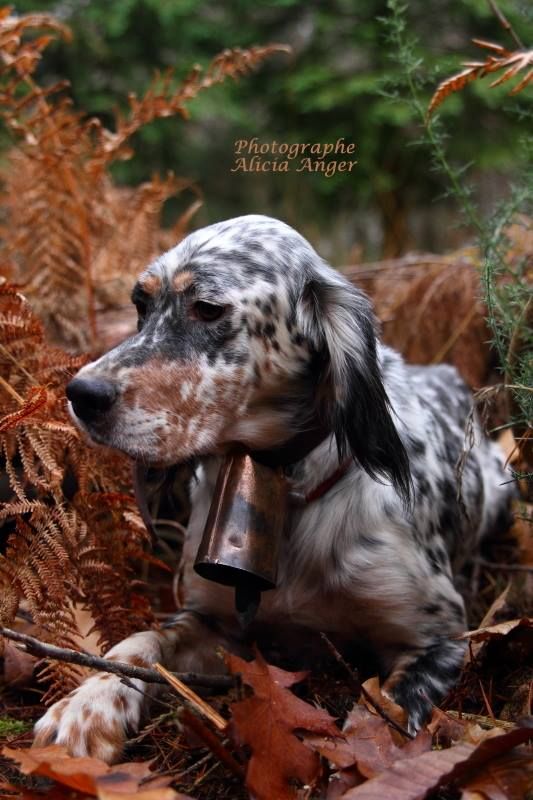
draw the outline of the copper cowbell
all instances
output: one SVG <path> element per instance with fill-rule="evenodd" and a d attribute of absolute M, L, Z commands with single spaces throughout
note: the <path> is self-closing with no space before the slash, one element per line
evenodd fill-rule
<path fill-rule="evenodd" d="M 199 547 L 194 567 L 197 573 L 204 578 L 226 585 L 235 587 L 235 606 L 240 623 L 245 627 L 251 622 L 259 606 L 261 592 L 276 587 L 279 554 L 286 517 L 288 500 L 288 487 L 282 469 L 265 466 L 254 460 L 249 454 L 243 452 L 228 455 L 223 461 L 218 475 L 213 498 L 201 543 Z"/>

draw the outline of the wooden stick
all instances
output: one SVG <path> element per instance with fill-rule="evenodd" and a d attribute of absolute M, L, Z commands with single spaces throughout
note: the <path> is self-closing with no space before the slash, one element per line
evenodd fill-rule
<path fill-rule="evenodd" d="M 473 558 L 474 563 L 478 564 L 482 567 L 487 569 L 498 570 L 506 572 L 533 572 L 533 565 L 521 564 L 509 564 L 492 562 L 480 557 Z"/>
<path fill-rule="evenodd" d="M 198 712 L 212 722 L 212 723 L 219 731 L 224 731 L 228 724 L 226 720 L 182 681 L 170 672 L 165 669 L 162 665 L 156 662 L 154 665 L 155 670 L 175 689 L 178 694 L 182 697 Z"/>
<path fill-rule="evenodd" d="M 414 739 L 415 737 L 388 715 L 386 711 L 380 705 L 361 684 L 357 675 L 335 646 L 322 631 L 321 636 L 330 651 L 335 658 L 347 671 L 352 681 L 365 699 L 384 720 L 392 727 L 405 737 L 409 739 Z"/>
<path fill-rule="evenodd" d="M 524 49 L 524 45 L 514 30 L 512 26 L 502 12 L 495 1 L 496 0 L 488 0 L 489 5 L 497 18 L 502 27 L 511 35 L 517 45 L 520 49 Z"/>
<path fill-rule="evenodd" d="M 187 726 L 203 741 L 205 745 L 218 760 L 228 768 L 239 778 L 243 781 L 245 773 L 243 768 L 212 731 L 188 709 L 184 707 L 182 715 L 183 724 Z M 181 775 L 177 777 L 181 778 Z"/>
<path fill-rule="evenodd" d="M 110 661 L 105 658 L 66 648 L 60 648 L 54 645 L 42 642 L 35 638 L 0 626 L 0 634 L 6 638 L 18 643 L 20 649 L 38 657 L 70 663 L 97 670 L 141 680 L 148 683 L 164 684 L 169 681 L 153 669 L 134 666 L 125 662 Z M 184 684 L 190 684 L 215 689 L 226 689 L 234 687 L 236 683 L 235 678 L 225 675 L 206 675 L 190 672 L 185 673 L 177 673 L 178 679 Z M 173 677 L 174 673 L 167 673 Z"/>
<path fill-rule="evenodd" d="M 444 713 L 455 720 L 462 721 L 464 720 L 478 723 L 480 726 L 484 726 L 492 728 L 496 727 L 500 727 L 507 730 L 512 730 L 516 728 L 516 726 L 513 722 L 476 714 L 464 712 L 460 712 L 447 709 Z"/>

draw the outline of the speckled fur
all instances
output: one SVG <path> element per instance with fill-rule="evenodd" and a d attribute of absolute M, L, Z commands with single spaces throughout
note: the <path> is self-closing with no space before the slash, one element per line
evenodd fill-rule
<path fill-rule="evenodd" d="M 378 341 L 369 299 L 321 260 L 308 243 L 287 225 L 263 216 L 246 216 L 209 226 L 192 234 L 147 269 L 133 293 L 142 310 L 139 333 L 79 372 L 80 377 L 110 380 L 117 389 L 117 400 L 109 410 L 88 422 L 76 419 L 94 441 L 117 448 L 146 463 L 168 465 L 192 457 L 198 458 L 197 479 L 191 488 L 193 508 L 183 554 L 179 592 L 184 606 L 167 631 L 139 633 L 112 649 L 113 658 L 142 657 L 147 664 L 159 660 L 174 670 L 221 671 L 215 646 L 233 647 L 238 641 L 231 590 L 203 580 L 191 569 L 208 511 L 221 456 L 237 441 L 253 449 L 271 448 L 288 440 L 318 413 L 333 434 L 292 469 L 294 487 L 308 492 L 335 470 L 343 451 L 355 456 L 350 470 L 324 497 L 292 514 L 290 532 L 283 544 L 278 589 L 264 594 L 257 624 L 302 626 L 368 642 L 378 655 L 388 691 L 408 709 L 411 729 L 416 730 L 457 678 L 464 647 L 454 637 L 465 629 L 465 609 L 452 575 L 483 536 L 505 522 L 512 490 L 499 449 L 476 428 L 476 443 L 465 460 L 459 503 L 456 465 L 463 449 L 465 423 L 471 408 L 471 396 L 453 366 L 415 367 Z M 119 679 L 96 676 L 84 683 L 73 696 L 53 706 L 36 726 L 37 742 L 59 741 L 76 754 L 94 754 L 113 762 L 119 757 L 128 731 L 137 730 L 150 699 L 120 684 Z M 221 319 L 207 323 L 195 317 L 193 304 L 200 300 L 225 306 Z"/>

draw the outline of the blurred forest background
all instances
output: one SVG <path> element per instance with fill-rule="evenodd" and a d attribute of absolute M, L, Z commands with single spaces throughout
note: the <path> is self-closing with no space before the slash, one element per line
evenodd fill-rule
<path fill-rule="evenodd" d="M 76 106 L 113 127 L 113 109 L 125 107 L 129 91 L 143 94 L 155 70 L 176 69 L 176 83 L 197 63 L 204 65 L 223 48 L 280 42 L 290 44 L 293 53 L 273 56 L 254 75 L 236 83 L 230 81 L 202 94 L 189 104 L 190 122 L 176 117 L 158 120 L 140 130 L 132 142 L 136 157 L 114 165 L 111 172 L 118 183 L 135 184 L 169 170 L 195 180 L 204 195 L 204 205 L 192 224 L 198 226 L 235 215 L 253 212 L 277 215 L 303 232 L 323 254 L 337 264 L 401 255 L 409 250 L 444 252 L 468 240 L 468 231 L 456 228 L 459 212 L 455 199 L 443 198 L 446 180 L 431 170 L 427 148 L 413 145 L 420 136 L 420 122 L 406 103 L 392 101 L 385 93 L 401 80 L 397 54 L 389 45 L 381 19 L 389 14 L 385 0 L 335 0 L 331 3 L 272 0 L 260 3 L 232 0 L 216 4 L 203 0 L 65 0 L 61 2 L 18 0 L 16 12 L 45 11 L 53 13 L 73 30 L 73 42 L 58 40 L 51 44 L 35 75 L 41 85 L 68 78 Z M 469 175 L 480 210 L 487 213 L 505 196 L 510 182 L 525 168 L 519 142 L 532 122 L 525 112 L 529 91 L 510 98 L 508 84 L 490 90 L 487 79 L 473 82 L 464 93 L 452 95 L 439 110 L 451 138 L 449 149 L 453 161 L 472 164 Z M 472 36 L 514 47 L 486 0 L 411 0 L 406 13 L 410 31 L 418 40 L 416 54 L 422 61 L 428 99 L 441 79 L 459 70 L 462 61 L 481 58 Z M 232 173 L 235 140 L 255 137 L 267 142 L 335 142 L 340 136 L 356 145 L 355 169 L 326 179 L 322 173 Z M 533 38 L 533 7 L 525 0 L 503 0 L 498 4 L 526 46 Z M 186 192 L 166 204 L 164 219 L 168 225 L 192 199 Z"/>

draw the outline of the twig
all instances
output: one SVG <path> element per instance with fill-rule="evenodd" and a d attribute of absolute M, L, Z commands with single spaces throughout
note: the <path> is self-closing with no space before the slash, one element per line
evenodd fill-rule
<path fill-rule="evenodd" d="M 193 772 L 199 767 L 207 763 L 213 756 L 211 751 L 192 764 L 184 770 L 176 774 L 173 772 L 168 772 L 175 777 L 176 782 L 182 783 L 184 777 Z"/>
<path fill-rule="evenodd" d="M 502 27 L 511 35 L 517 45 L 520 49 L 524 49 L 524 46 L 520 39 L 507 19 L 501 11 L 494 0 L 487 0 L 493 12 L 497 18 Z"/>
<path fill-rule="evenodd" d="M 357 695 L 361 693 L 362 687 L 357 671 L 349 664 L 331 641 L 325 633 L 321 632 L 320 635 L 332 655 L 339 664 L 345 669 L 351 680 L 352 686 Z"/>
<path fill-rule="evenodd" d="M 0 376 L 0 385 L 18 402 L 21 406 L 24 402 L 24 400 L 16 391 L 5 379 Z"/>
<path fill-rule="evenodd" d="M 363 697 L 386 722 L 398 732 L 409 739 L 414 739 L 415 737 L 389 716 L 379 703 L 373 698 L 360 682 L 357 674 L 347 662 L 327 636 L 321 631 L 321 637 L 334 657 L 345 669 L 348 673 L 353 683 L 358 689 Z"/>
<path fill-rule="evenodd" d="M 27 652 L 38 657 L 76 664 L 97 670 L 141 680 L 148 683 L 164 684 L 168 682 L 164 677 L 155 670 L 136 666 L 123 662 L 109 660 L 105 658 L 66 648 L 62 648 L 41 641 L 25 634 L 20 633 L 4 627 L 0 627 L 0 635 L 18 643 L 21 648 Z M 233 677 L 225 675 L 206 675 L 190 672 L 175 674 L 182 683 L 216 689 L 227 689 L 235 686 L 236 682 Z"/>
<path fill-rule="evenodd" d="M 166 702 L 155 696 L 151 695 L 144 691 L 134 684 L 132 680 L 123 675 L 120 682 L 129 688 L 139 693 L 144 697 L 148 699 L 150 703 L 155 702 L 161 705 L 167 709 L 171 709 L 171 712 L 175 712 L 170 703 Z"/>
<path fill-rule="evenodd" d="M 182 712 L 182 718 L 183 724 L 187 726 L 203 741 L 206 746 L 220 762 L 230 769 L 232 773 L 242 780 L 245 776 L 244 769 L 227 749 L 219 740 L 215 734 L 198 718 L 190 711 L 185 707 Z"/>
<path fill-rule="evenodd" d="M 502 728 L 508 730 L 512 730 L 516 728 L 516 725 L 512 722 L 477 714 L 457 711 L 453 710 L 446 710 L 444 713 L 448 716 L 459 721 L 465 720 L 477 723 L 490 728 Z"/>
<path fill-rule="evenodd" d="M 178 693 L 182 697 L 198 712 L 211 721 L 216 728 L 221 731 L 225 730 L 227 726 L 227 721 L 206 702 L 201 698 L 181 680 L 167 670 L 159 663 L 154 664 L 155 669 Z"/>
<path fill-rule="evenodd" d="M 3 354 L 6 357 L 14 364 L 21 373 L 25 375 L 32 384 L 38 385 L 37 381 L 17 360 L 4 345 L 0 343 L 0 350 Z"/>
<path fill-rule="evenodd" d="M 474 563 L 486 568 L 491 569 L 511 572 L 515 571 L 520 572 L 533 572 L 533 566 L 522 564 L 509 564 L 492 562 L 480 557 L 473 558 Z"/>
<path fill-rule="evenodd" d="M 489 718 L 494 721 L 495 717 L 487 695 L 483 686 L 481 679 L 478 680 L 479 685 L 484 702 L 484 703 L 489 715 Z"/>

